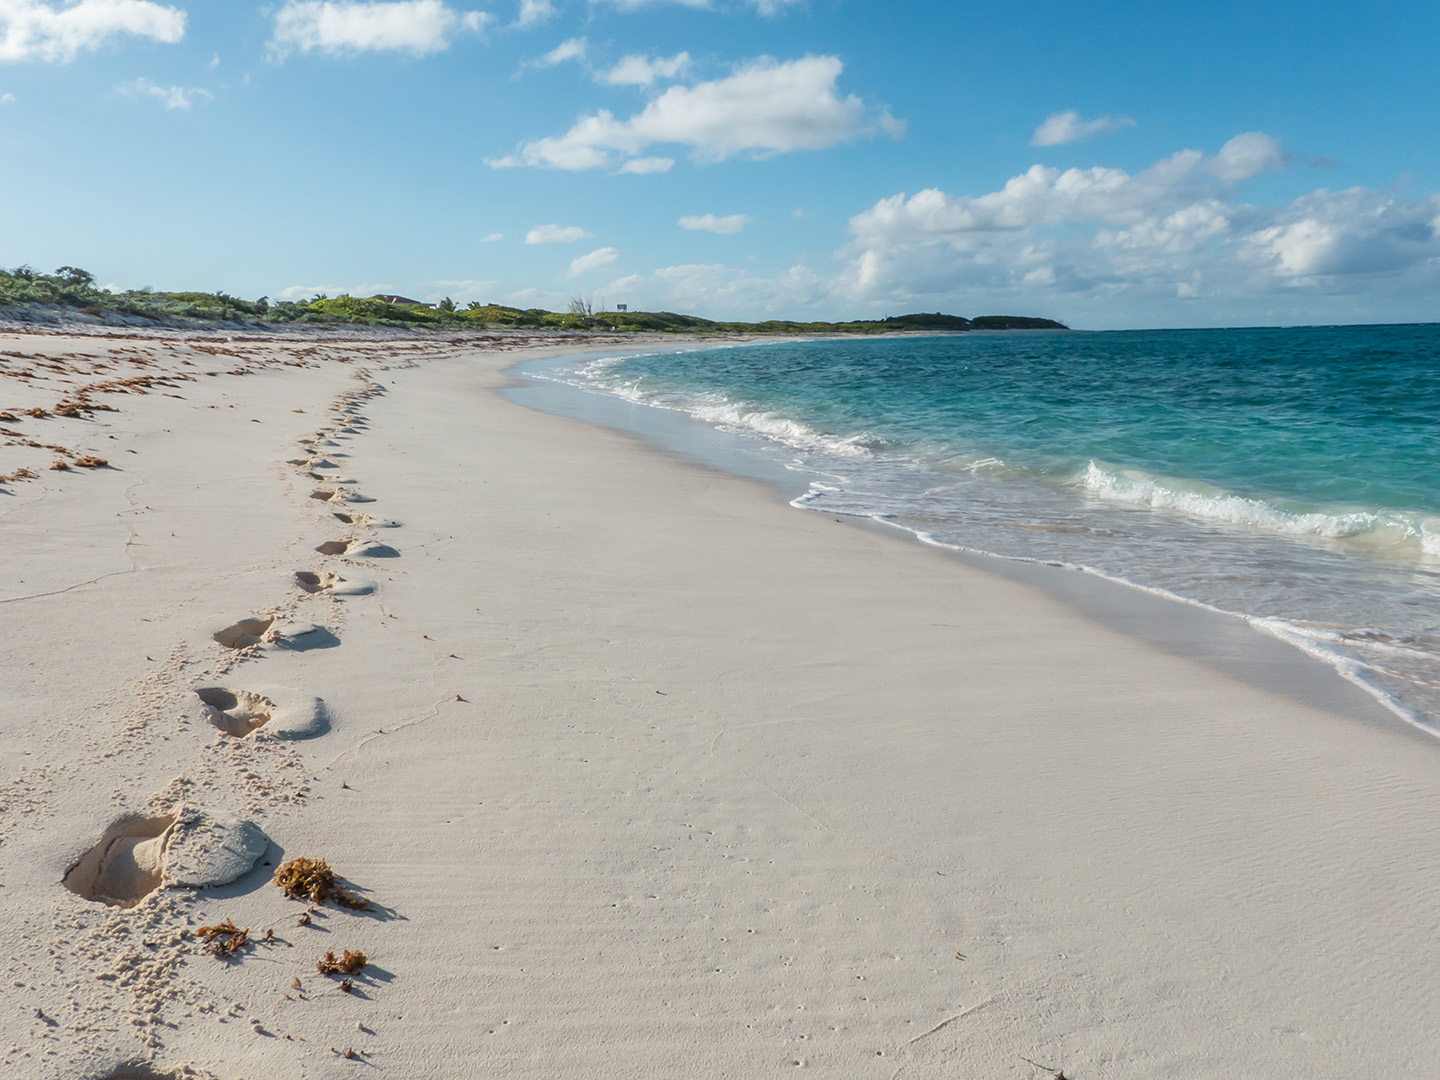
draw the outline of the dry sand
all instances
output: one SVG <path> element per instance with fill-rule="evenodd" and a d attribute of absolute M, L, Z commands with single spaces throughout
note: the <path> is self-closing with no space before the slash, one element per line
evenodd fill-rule
<path fill-rule="evenodd" d="M 0 1075 L 21 1078 L 211 1075 L 226 1080 L 356 1077 L 777 1077 L 804 1068 L 832 1077 L 1134 1077 L 1420 1077 L 1434 1074 L 1440 1022 L 1427 997 L 1439 966 L 1440 748 L 1348 694 L 1328 670 L 1295 654 L 1287 677 L 1310 691 L 1287 696 L 1110 628 L 1043 591 L 901 540 L 787 508 L 764 486 L 671 459 L 613 431 L 526 410 L 494 394 L 515 354 L 442 342 L 202 342 L 13 336 L 0 341 L 0 411 L 52 406 L 84 382 L 179 375 L 88 395 L 118 411 L 1 422 L 0 471 L 38 474 L 0 487 L 0 603 L 7 629 L 0 668 Z M 268 878 L 292 856 L 323 857 L 372 903 L 365 913 L 286 900 Z M 194 931 L 230 918 L 250 936 L 232 959 L 208 956 Z M 350 948 L 369 958 L 347 993 L 315 961 Z M 109 467 L 48 470 L 89 454 Z"/>

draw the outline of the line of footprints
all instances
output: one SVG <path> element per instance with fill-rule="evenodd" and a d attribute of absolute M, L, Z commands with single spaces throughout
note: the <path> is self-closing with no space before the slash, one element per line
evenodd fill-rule
<path fill-rule="evenodd" d="M 132 908 L 163 886 L 195 888 L 228 884 L 252 871 L 269 849 L 270 841 L 255 823 L 180 804 L 170 812 L 128 815 L 114 822 L 65 874 L 62 884 L 81 897 L 112 907 Z M 314 550 L 326 557 L 390 559 L 401 555 L 393 546 L 357 536 L 358 531 L 399 526 L 354 509 L 376 501 L 354 490 L 355 481 L 339 477 L 337 438 L 357 434 L 367 425 L 361 413 L 363 403 L 385 389 L 361 374 L 362 386 L 343 395 L 332 408 L 338 422 L 299 442 L 306 455 L 286 462 L 321 484 L 309 497 L 330 504 L 333 519 L 350 528 L 348 537 L 323 542 Z M 326 734 L 331 726 L 325 705 L 318 697 L 278 705 L 269 695 L 217 685 L 193 688 L 206 718 L 225 738 L 309 739 Z M 321 625 L 282 620 L 277 614 L 245 617 L 213 633 L 212 639 L 240 663 L 261 656 L 263 646 L 302 651 L 339 645 L 339 640 Z M 325 568 L 294 571 L 295 586 L 304 594 L 354 598 L 375 593 L 377 583 Z M 144 1076 L 166 1078 L 173 1076 L 130 1063 L 105 1080 Z M 341 905 L 364 907 L 384 915 L 386 911 L 338 888 L 338 895 L 354 902 Z M 324 874 L 330 873 L 322 860 L 299 859 L 285 865 L 317 862 Z M 212 940 L 206 950 L 227 958 L 234 950 L 216 952 Z M 303 924 L 319 914 L 314 906 L 301 919 Z M 341 988 L 355 993 L 351 979 L 345 979 Z M 224 927 L 201 927 L 200 936 Z M 359 1053 L 349 1049 L 335 1052 L 354 1057 Z M 324 895 L 309 897 L 318 906 Z M 297 978 L 292 992 L 301 993 Z"/>

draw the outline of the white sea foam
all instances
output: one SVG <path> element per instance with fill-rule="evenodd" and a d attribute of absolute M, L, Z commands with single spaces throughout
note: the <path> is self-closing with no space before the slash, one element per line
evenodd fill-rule
<path fill-rule="evenodd" d="M 824 453 L 847 458 L 869 457 L 885 440 L 868 432 L 845 436 L 828 433 L 775 411 L 762 409 L 719 393 L 689 394 L 669 389 L 651 389 L 643 376 L 629 380 L 612 375 L 612 369 L 632 355 L 597 359 L 576 370 L 558 373 L 558 380 L 618 397 L 639 404 L 681 412 L 710 425 L 729 431 L 738 431 L 761 436 L 798 450 Z"/>
<path fill-rule="evenodd" d="M 1412 548 L 1416 554 L 1440 555 L 1440 537 L 1426 530 L 1425 523 L 1404 512 L 1289 506 L 1234 494 L 1201 482 L 1158 476 L 1139 470 L 1114 468 L 1091 460 L 1081 472 L 1076 482 L 1087 494 L 1107 501 L 1179 512 L 1208 521 L 1256 529 L 1287 536 L 1307 536 L 1358 541 L 1374 547 Z"/>

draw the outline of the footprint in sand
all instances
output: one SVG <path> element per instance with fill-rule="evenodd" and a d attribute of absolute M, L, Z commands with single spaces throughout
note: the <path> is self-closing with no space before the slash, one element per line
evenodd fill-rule
<path fill-rule="evenodd" d="M 379 528 L 400 528 L 400 523 L 393 520 L 374 518 L 362 512 L 351 513 L 333 512 L 333 516 L 344 523 Z"/>
<path fill-rule="evenodd" d="M 304 592 L 312 594 L 326 592 L 339 597 L 366 595 L 374 591 L 376 586 L 374 582 L 362 580 L 351 580 L 329 571 L 316 572 L 306 571 L 296 571 L 294 576 L 297 584 Z"/>
<path fill-rule="evenodd" d="M 315 549 L 318 553 L 329 556 L 343 555 L 348 551 L 353 541 L 347 540 L 331 540 L 318 545 Z"/>
<path fill-rule="evenodd" d="M 242 649 L 261 643 L 275 621 L 273 617 L 260 619 L 243 619 L 213 634 L 213 640 L 227 648 L 234 649 Z"/>
<path fill-rule="evenodd" d="M 236 737 L 243 737 L 261 728 L 272 719 L 274 706 L 272 702 L 262 696 L 246 691 L 235 692 L 221 687 L 198 688 L 195 692 L 206 707 L 206 718 L 214 726 L 225 734 Z"/>
<path fill-rule="evenodd" d="M 310 498 L 319 501 L 331 501 L 342 497 L 341 493 L 332 489 L 317 489 L 311 492 Z"/>
<path fill-rule="evenodd" d="M 151 817 L 131 816 L 123 818 L 106 830 L 99 840 L 63 877 L 65 887 L 88 900 L 126 908 L 133 907 L 162 885 L 165 855 L 177 818 L 174 814 Z"/>

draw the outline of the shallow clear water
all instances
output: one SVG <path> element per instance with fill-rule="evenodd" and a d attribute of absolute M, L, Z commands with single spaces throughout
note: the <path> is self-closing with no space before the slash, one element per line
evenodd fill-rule
<path fill-rule="evenodd" d="M 1337 665 L 1408 719 L 1440 733 L 1440 325 L 1412 326 L 981 335 L 804 341 L 586 360 L 549 373 L 574 385 L 671 410 L 756 438 L 757 446 L 808 477 L 810 489 L 795 505 L 827 512 L 876 517 L 942 545 L 1077 567 L 1247 617 Z"/>

